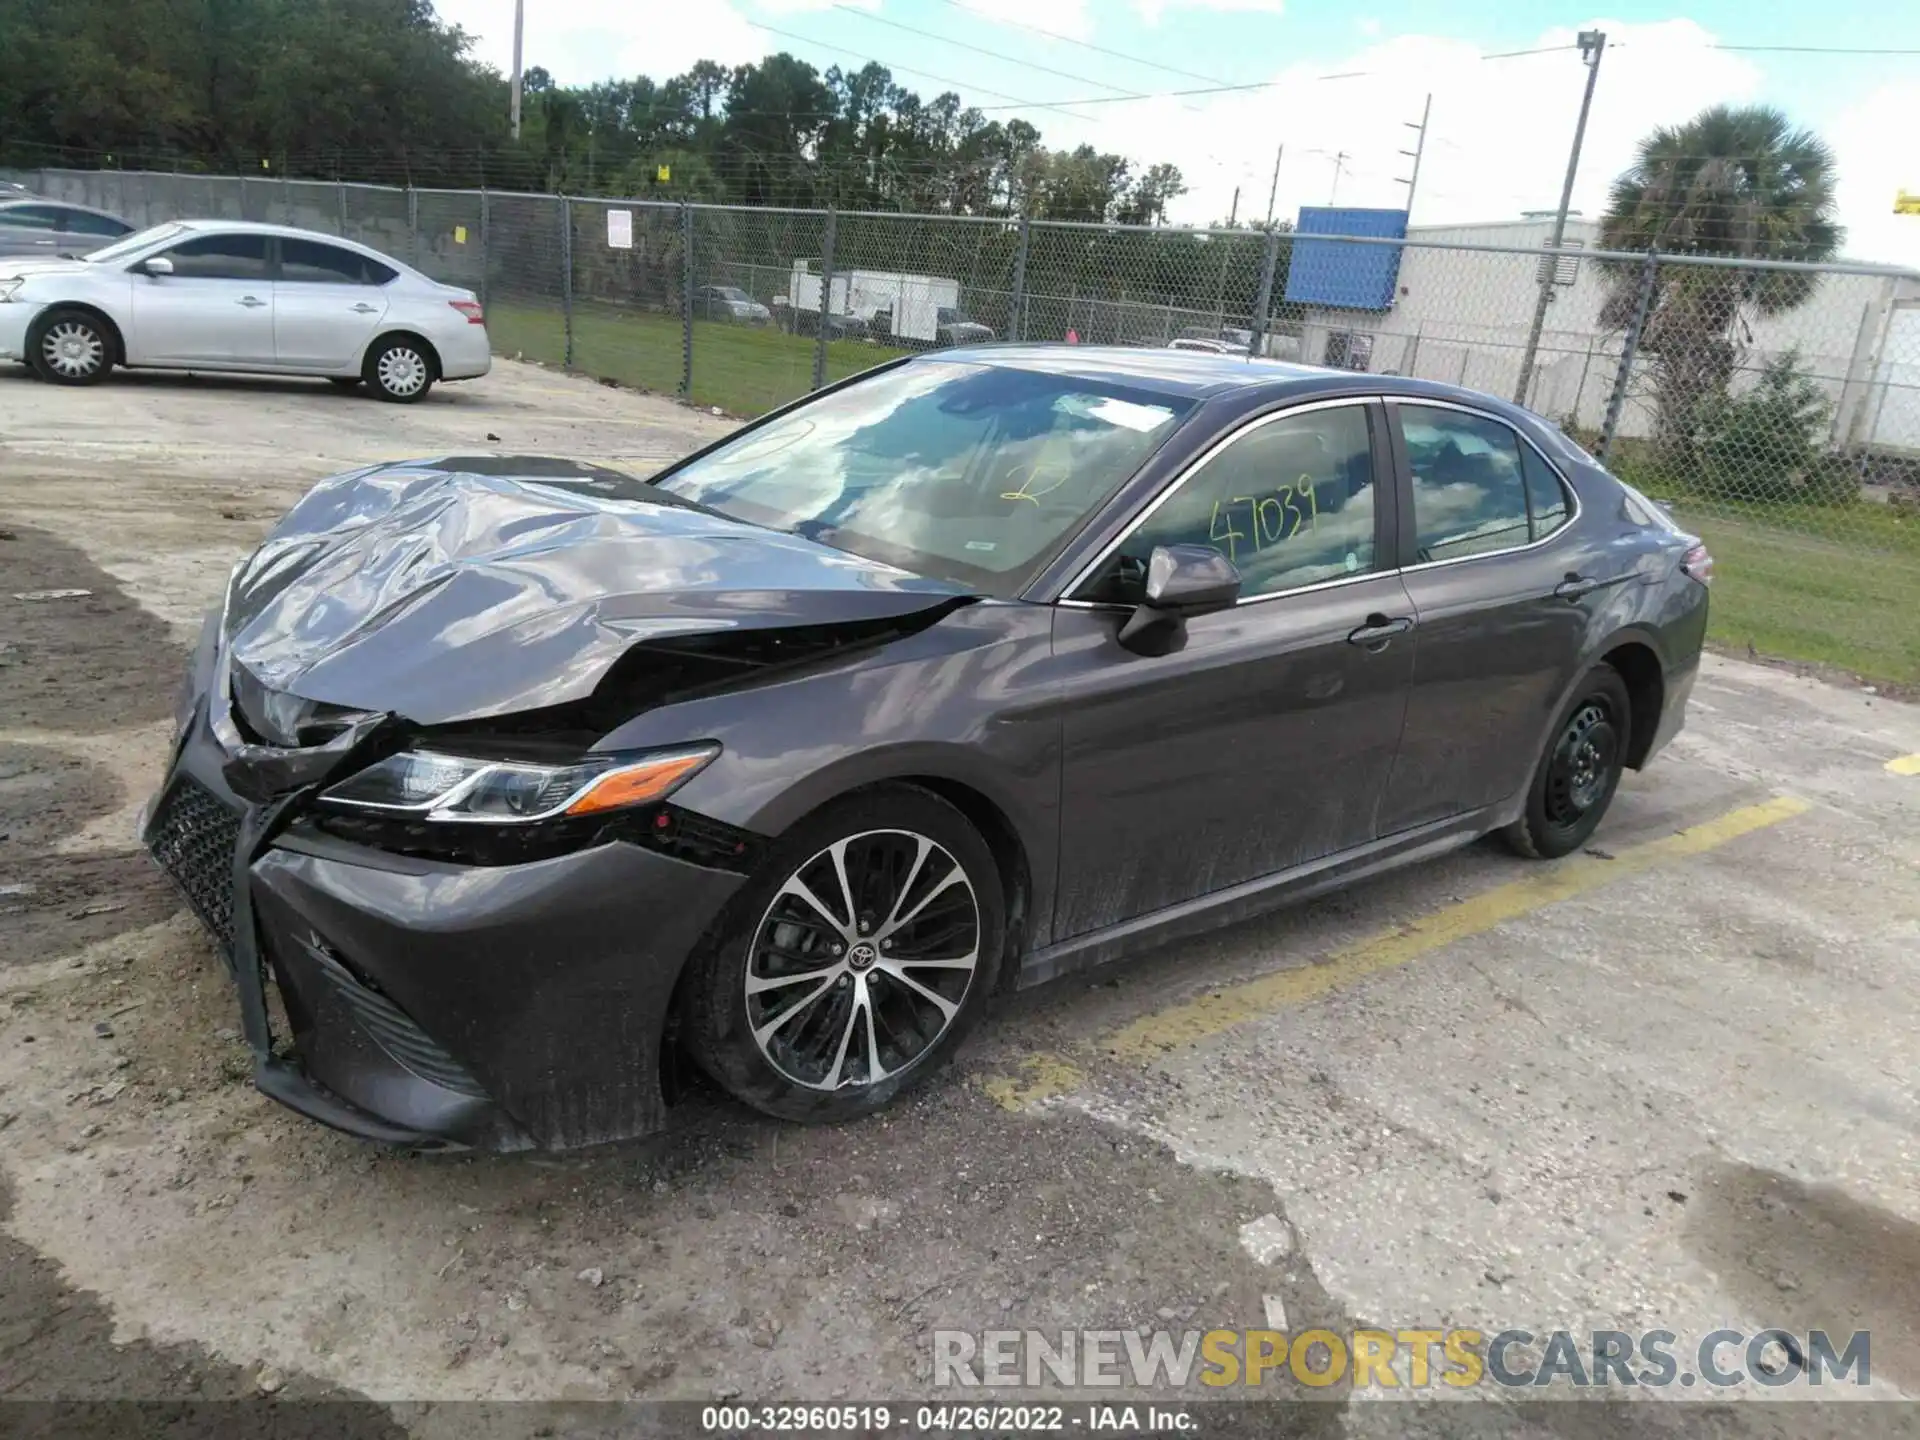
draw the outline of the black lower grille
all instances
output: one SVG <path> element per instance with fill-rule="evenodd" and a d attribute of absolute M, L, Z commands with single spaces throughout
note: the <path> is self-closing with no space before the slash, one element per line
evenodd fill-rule
<path fill-rule="evenodd" d="M 487 1093 L 474 1077 L 384 994 L 363 983 L 316 938 L 303 944 L 303 948 L 363 1029 L 389 1055 L 408 1070 L 433 1084 L 471 1098 L 488 1099 Z"/>
<path fill-rule="evenodd" d="M 234 949 L 233 884 L 235 854 L 241 817 L 190 776 L 181 776 L 163 798 L 150 827 L 149 851 L 229 957 Z"/>

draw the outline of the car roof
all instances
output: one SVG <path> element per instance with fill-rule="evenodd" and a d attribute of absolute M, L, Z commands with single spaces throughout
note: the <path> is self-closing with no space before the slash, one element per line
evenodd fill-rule
<path fill-rule="evenodd" d="M 1375 394 L 1456 401 L 1511 417 L 1522 415 L 1539 425 L 1539 418 L 1500 398 L 1437 381 L 1346 370 L 1210 350 L 1059 344 L 975 345 L 932 352 L 909 363 L 956 360 L 1121 385 L 1203 400 L 1232 395 L 1298 398 L 1318 394 Z"/>
<path fill-rule="evenodd" d="M 9 209 L 23 206 L 42 207 L 51 206 L 83 212 L 127 223 L 124 218 L 112 212 L 95 207 L 57 199 L 29 192 L 15 193 L 0 191 L 0 209 Z"/>

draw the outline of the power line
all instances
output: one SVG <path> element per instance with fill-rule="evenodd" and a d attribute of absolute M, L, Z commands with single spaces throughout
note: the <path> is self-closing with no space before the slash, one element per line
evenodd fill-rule
<path fill-rule="evenodd" d="M 1215 76 L 1190 71 L 1116 50 L 1023 21 L 1006 17 L 997 17 L 1003 23 L 1068 44 L 1124 61 L 1211 84 L 1223 85 L 1228 83 Z M 961 0 L 942 0 L 949 6 L 979 18 L 980 12 Z"/>
<path fill-rule="evenodd" d="M 888 19 L 876 13 L 836 0 L 832 8 L 857 16 L 869 22 L 887 26 L 919 37 L 973 52 L 982 56 L 1069 80 L 1100 84 L 1103 88 L 1122 95 L 1130 93 L 1122 88 L 1097 81 L 1086 81 L 1085 77 L 942 35 L 897 21 Z"/>
<path fill-rule="evenodd" d="M 903 73 L 915 75 L 946 85 L 994 96 L 1013 103 L 997 107 L 968 107 L 976 109 L 988 108 L 1003 109 L 1031 108 L 1049 110 L 1089 124 L 1093 117 L 1077 114 L 1065 107 L 1075 102 L 1036 102 L 968 82 L 961 81 L 904 65 L 893 64 L 874 56 L 835 45 L 829 45 L 806 36 L 768 25 L 761 21 L 749 19 L 745 22 L 754 28 L 818 49 L 837 53 Z"/>

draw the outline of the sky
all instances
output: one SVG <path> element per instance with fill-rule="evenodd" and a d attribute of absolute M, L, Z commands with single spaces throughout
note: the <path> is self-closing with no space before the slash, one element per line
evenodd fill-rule
<path fill-rule="evenodd" d="M 1629 0 L 1601 13 L 1522 0 L 1086 0 L 539 0 L 527 6 L 525 58 L 569 85 L 644 74 L 663 80 L 705 57 L 732 66 L 783 49 L 825 70 L 879 60 L 926 99 L 949 88 L 993 118 L 1026 118 L 1054 148 L 1088 142 L 1136 162 L 1178 164 L 1191 190 L 1170 211 L 1174 222 L 1204 224 L 1239 216 L 1294 215 L 1302 204 L 1404 205 L 1417 125 L 1430 94 L 1430 122 L 1411 221 L 1415 225 L 1501 220 L 1557 206 L 1586 73 L 1573 40 L 1583 28 L 1607 34 L 1572 207 L 1595 216 L 1642 134 L 1720 101 L 1773 103 L 1836 149 L 1847 257 L 1920 267 L 1920 216 L 1893 215 L 1895 191 L 1920 189 L 1920 7 L 1856 0 L 1790 7 L 1722 0 Z M 440 15 L 473 35 L 475 56 L 505 71 L 510 64 L 513 0 L 435 0 Z M 1174 97 L 1168 91 L 1259 85 L 1234 93 Z M 1803 53 L 1803 46 L 1859 47 L 1869 55 Z"/>

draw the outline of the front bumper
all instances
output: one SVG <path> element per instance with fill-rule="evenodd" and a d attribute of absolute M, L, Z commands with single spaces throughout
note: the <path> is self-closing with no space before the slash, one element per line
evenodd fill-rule
<path fill-rule="evenodd" d="M 660 1072 L 665 1024 L 681 967 L 743 878 L 618 841 L 531 864 L 479 868 L 405 858 L 328 836 L 300 820 L 298 801 L 249 804 L 225 780 L 226 754 L 207 722 L 204 691 L 196 703 L 169 773 L 142 823 L 142 840 L 220 945 L 233 975 L 258 1089 L 300 1113 L 358 1137 L 416 1148 L 563 1148 L 649 1134 L 665 1122 Z M 277 995 L 289 1034 L 279 1033 L 271 1001 Z"/>
<path fill-rule="evenodd" d="M 16 301 L 0 303 L 0 361 L 24 361 L 27 353 L 27 333 L 33 317 L 44 307 L 37 304 Z"/>

